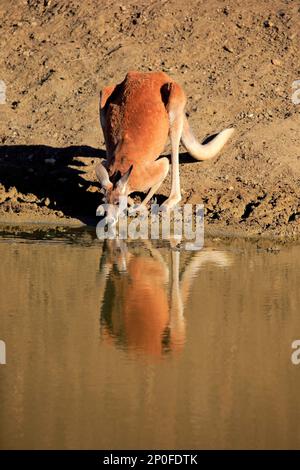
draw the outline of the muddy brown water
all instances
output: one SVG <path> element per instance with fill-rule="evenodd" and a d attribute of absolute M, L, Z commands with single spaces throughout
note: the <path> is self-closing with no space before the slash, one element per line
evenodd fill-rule
<path fill-rule="evenodd" d="M 300 366 L 292 363 L 292 342 L 300 337 L 300 246 L 260 247 L 257 243 L 209 242 L 199 253 L 188 253 L 171 250 L 168 245 L 154 246 L 150 243 L 112 244 L 96 242 L 90 235 L 72 236 L 35 240 L 2 236 L 0 244 L 0 338 L 6 344 L 6 364 L 0 365 L 0 449 L 94 449 L 271 448 L 300 448 Z"/>

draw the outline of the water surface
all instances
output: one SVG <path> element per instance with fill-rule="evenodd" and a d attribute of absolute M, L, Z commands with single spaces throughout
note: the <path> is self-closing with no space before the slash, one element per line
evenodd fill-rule
<path fill-rule="evenodd" d="M 188 253 L 171 250 L 167 244 L 158 247 L 148 243 L 111 244 L 96 242 L 88 233 L 65 237 L 36 240 L 2 237 L 0 244 L 0 339 L 5 341 L 7 365 L 0 365 L 0 449 L 89 449 L 276 448 L 300 448 L 300 367 L 291 363 L 292 342 L 300 337 L 300 247 L 295 246 L 266 249 L 255 244 L 210 242 L 199 253 Z"/>

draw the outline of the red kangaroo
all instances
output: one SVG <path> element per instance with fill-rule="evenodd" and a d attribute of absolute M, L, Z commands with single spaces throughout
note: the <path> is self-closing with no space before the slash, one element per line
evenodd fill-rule
<path fill-rule="evenodd" d="M 132 71 L 128 73 L 122 83 L 104 88 L 100 94 L 100 119 L 105 141 L 107 156 L 106 162 L 97 165 L 95 170 L 97 177 L 105 191 L 106 202 L 115 208 L 110 215 L 113 222 L 117 217 L 119 196 L 127 196 L 134 191 L 143 192 L 149 191 L 142 203 L 144 207 L 159 188 L 169 171 L 169 161 L 166 157 L 158 158 L 164 149 L 170 135 L 172 172 L 171 191 L 169 197 L 161 206 L 163 210 L 169 210 L 177 204 L 181 199 L 179 172 L 179 147 L 180 141 L 190 154 L 197 160 L 206 160 L 212 158 L 218 153 L 234 132 L 234 128 L 228 128 L 222 131 L 207 144 L 200 144 L 192 133 L 185 114 L 186 96 L 181 86 L 163 72 L 157 72 L 145 73 Z"/>

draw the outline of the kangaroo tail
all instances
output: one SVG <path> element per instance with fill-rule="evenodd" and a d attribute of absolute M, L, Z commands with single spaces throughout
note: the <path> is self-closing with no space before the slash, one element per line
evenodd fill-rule
<path fill-rule="evenodd" d="M 211 141 L 206 144 L 200 144 L 197 140 L 193 134 L 188 122 L 187 118 L 185 116 L 184 120 L 183 133 L 182 131 L 181 141 L 184 146 L 190 155 L 194 157 L 197 160 L 205 160 L 213 158 L 222 148 L 232 135 L 235 129 L 231 128 L 228 128 L 222 131 L 214 137 Z"/>

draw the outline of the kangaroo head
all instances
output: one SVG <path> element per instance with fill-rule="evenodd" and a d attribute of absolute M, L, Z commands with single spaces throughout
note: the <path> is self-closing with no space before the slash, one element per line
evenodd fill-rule
<path fill-rule="evenodd" d="M 115 224 L 117 222 L 120 212 L 119 204 L 120 198 L 129 195 L 130 188 L 128 184 L 129 178 L 133 168 L 132 164 L 129 169 L 122 175 L 118 170 L 112 177 L 112 182 L 105 167 L 101 162 L 95 169 L 96 175 L 104 191 L 106 207 L 106 218 L 107 222 Z"/>

